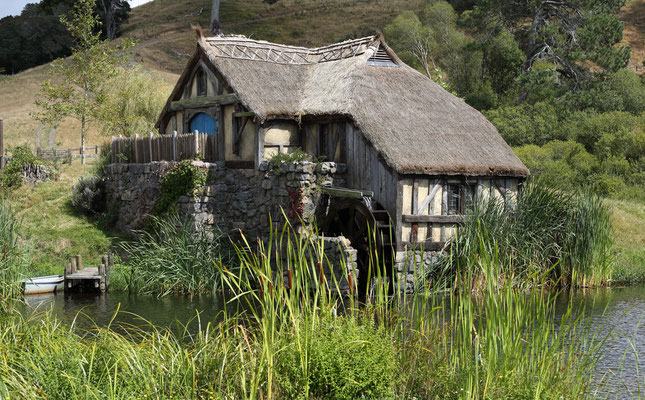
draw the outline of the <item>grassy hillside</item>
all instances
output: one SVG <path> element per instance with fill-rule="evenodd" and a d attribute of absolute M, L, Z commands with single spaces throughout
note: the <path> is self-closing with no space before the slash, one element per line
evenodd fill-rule
<path fill-rule="evenodd" d="M 372 34 L 376 30 L 381 30 L 397 15 L 404 10 L 420 10 L 426 2 L 422 0 L 391 0 L 387 1 L 367 0 L 286 0 L 270 5 L 260 0 L 222 0 L 221 17 L 223 30 L 227 33 L 235 33 L 282 43 L 309 46 L 323 45 L 349 38 Z M 135 51 L 135 59 L 164 84 L 169 92 L 195 46 L 194 35 L 190 27 L 192 23 L 208 27 L 210 0 L 156 0 L 133 9 L 129 22 L 124 28 L 124 36 L 136 39 L 139 43 Z M 41 126 L 30 117 L 41 82 L 49 78 L 48 68 L 46 64 L 0 80 L 0 88 L 3 94 L 0 98 L 0 116 L 5 122 L 5 144 L 10 146 L 25 143 L 47 147 L 53 145 L 60 148 L 75 147 L 79 145 L 79 125 L 77 121 L 69 120 L 63 121 L 56 131 L 56 135 L 50 135 L 52 129 Z M 632 58 L 629 65 L 640 66 L 645 58 L 645 0 L 629 0 L 620 15 L 625 24 L 625 43 L 632 45 Z M 90 146 L 106 140 L 97 131 L 90 129 L 87 142 Z"/>

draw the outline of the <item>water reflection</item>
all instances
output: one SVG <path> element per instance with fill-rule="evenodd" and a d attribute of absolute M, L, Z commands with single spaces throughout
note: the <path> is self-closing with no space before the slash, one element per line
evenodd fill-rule
<path fill-rule="evenodd" d="M 640 286 L 605 288 L 564 293 L 557 298 L 556 311 L 558 317 L 565 312 L 570 303 L 577 314 L 584 309 L 585 321 L 591 325 L 592 331 L 597 331 L 600 337 L 610 336 L 601 351 L 601 357 L 596 370 L 596 380 L 602 382 L 602 386 L 598 391 L 597 395 L 602 398 L 617 398 L 621 399 L 640 398 L 643 387 L 643 371 L 645 367 L 645 328 L 643 319 L 645 315 L 645 286 Z"/>
<path fill-rule="evenodd" d="M 126 324 L 131 324 L 144 327 L 150 323 L 158 326 L 182 330 L 184 325 L 190 323 L 189 332 L 194 333 L 199 329 L 197 315 L 204 328 L 208 322 L 215 322 L 222 319 L 224 308 L 231 314 L 240 305 L 236 303 L 227 303 L 224 296 L 170 296 L 162 297 L 134 295 L 124 293 L 86 294 L 68 294 L 29 296 L 25 298 L 25 304 L 22 309 L 23 314 L 36 317 L 41 314 L 51 310 L 53 316 L 64 324 L 69 325 L 73 323 L 80 329 L 90 329 L 96 327 L 106 327 L 112 322 L 112 326 Z"/>

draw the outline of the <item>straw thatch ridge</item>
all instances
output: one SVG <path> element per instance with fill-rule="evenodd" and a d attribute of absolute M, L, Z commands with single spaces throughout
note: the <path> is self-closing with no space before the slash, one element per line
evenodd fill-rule
<path fill-rule="evenodd" d="M 225 78 L 245 106 L 254 112 L 260 122 L 274 118 L 348 115 L 375 149 L 390 167 L 403 174 L 462 175 L 478 176 L 496 175 L 525 177 L 530 173 L 501 137 L 495 128 L 482 114 L 417 71 L 404 64 L 385 43 L 381 35 L 377 35 L 312 49 L 274 44 L 238 36 L 203 38 L 199 40 L 199 45 L 213 65 Z M 372 66 L 367 62 L 381 47 L 397 67 Z"/>

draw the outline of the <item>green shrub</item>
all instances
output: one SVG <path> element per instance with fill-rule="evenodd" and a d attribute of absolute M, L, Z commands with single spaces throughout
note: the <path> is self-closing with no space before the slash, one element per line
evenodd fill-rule
<path fill-rule="evenodd" d="M 154 209 L 154 213 L 157 215 L 165 214 L 175 206 L 177 201 L 181 196 L 194 194 L 195 190 L 206 183 L 207 174 L 198 167 L 192 165 L 192 160 L 185 160 L 176 164 L 163 176 L 161 186 L 161 195 Z"/>
<path fill-rule="evenodd" d="M 86 177 L 81 177 L 72 189 L 72 194 L 71 203 L 74 208 L 87 215 L 99 214 L 104 212 L 106 209 L 106 202 L 105 181 L 102 177 L 94 175 Z"/>
<path fill-rule="evenodd" d="M 17 146 L 10 149 L 12 156 L 10 160 L 2 171 L 2 187 L 12 189 L 20 187 L 22 184 L 21 174 L 24 166 L 27 165 L 36 163 L 36 158 L 27 144 Z"/>
<path fill-rule="evenodd" d="M 277 361 L 277 382 L 287 399 L 304 399 L 306 385 L 309 385 L 309 392 L 314 398 L 335 399 L 384 398 L 390 396 L 397 379 L 393 341 L 385 329 L 375 327 L 372 321 L 348 317 L 335 319 L 322 319 L 312 328 L 305 325 L 301 328 L 310 330 L 304 358 L 295 343 L 290 343 L 279 353 Z M 307 360 L 307 375 L 303 375 L 301 363 L 303 359 Z"/>
<path fill-rule="evenodd" d="M 566 139 L 559 128 L 561 122 L 556 108 L 552 104 L 540 102 L 533 105 L 529 104 L 525 104 L 520 106 L 502 107 L 485 112 L 486 117 L 493 123 L 501 135 L 510 146 L 519 146 L 529 144 L 543 145 L 549 141 L 556 139 L 562 140 Z"/>

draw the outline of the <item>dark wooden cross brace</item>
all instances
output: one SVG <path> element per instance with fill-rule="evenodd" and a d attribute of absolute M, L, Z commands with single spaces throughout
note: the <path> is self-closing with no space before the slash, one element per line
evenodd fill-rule
<path fill-rule="evenodd" d="M 233 115 L 233 130 L 234 134 L 233 151 L 234 154 L 239 155 L 240 153 L 240 146 L 242 134 L 249 119 L 255 115 L 253 112 L 234 112 Z"/>

